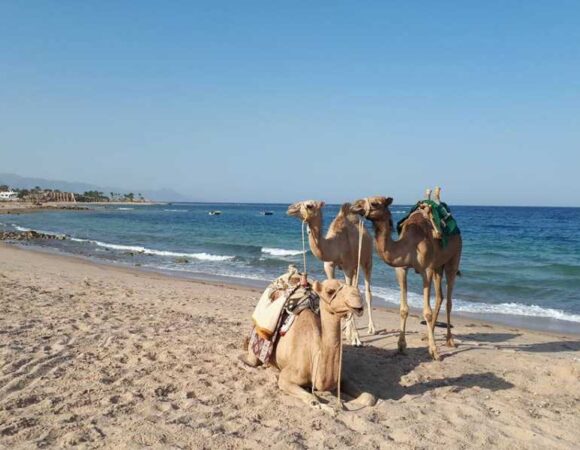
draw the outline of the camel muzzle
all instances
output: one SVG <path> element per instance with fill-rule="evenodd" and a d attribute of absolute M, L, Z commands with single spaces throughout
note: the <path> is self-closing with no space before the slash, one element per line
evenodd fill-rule
<path fill-rule="evenodd" d="M 354 314 L 358 317 L 361 317 L 363 315 L 364 309 L 363 307 L 358 307 L 356 308 L 351 308 L 353 313 Z"/>

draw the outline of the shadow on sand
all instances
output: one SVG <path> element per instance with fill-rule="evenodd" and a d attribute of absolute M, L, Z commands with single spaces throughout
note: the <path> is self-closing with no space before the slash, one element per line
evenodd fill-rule
<path fill-rule="evenodd" d="M 469 347 L 470 341 L 475 341 L 479 343 L 499 344 L 493 346 L 499 349 L 511 349 L 517 351 L 547 353 L 573 351 L 580 351 L 580 340 L 564 340 L 539 343 L 521 344 L 501 344 L 523 335 L 520 333 L 470 333 L 466 334 L 459 334 L 455 336 L 464 342 L 462 346 L 466 346 L 469 349 L 476 349 L 479 347 Z"/>
<path fill-rule="evenodd" d="M 406 354 L 402 355 L 393 350 L 387 350 L 372 346 L 358 347 L 345 346 L 343 355 L 344 371 L 356 384 L 359 388 L 374 395 L 379 399 L 388 400 L 398 400 L 407 395 L 421 395 L 433 389 L 452 386 L 459 390 L 477 386 L 495 391 L 513 388 L 515 386 L 492 372 L 465 374 L 457 377 L 426 380 L 410 386 L 403 386 L 399 383 L 403 377 L 413 371 L 418 365 L 432 361 L 426 348 L 408 348 Z M 453 353 L 446 357 L 452 357 Z"/>

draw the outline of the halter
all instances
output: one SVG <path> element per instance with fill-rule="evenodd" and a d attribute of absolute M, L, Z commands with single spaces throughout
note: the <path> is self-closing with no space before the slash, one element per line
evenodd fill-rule
<path fill-rule="evenodd" d="M 329 305 L 331 305 L 334 300 L 339 292 L 343 289 L 345 285 L 341 284 L 337 289 L 332 295 L 328 301 L 322 296 L 319 296 L 323 301 Z"/>
<path fill-rule="evenodd" d="M 364 199 L 365 203 L 364 212 L 365 210 L 364 218 L 367 219 L 369 218 L 370 210 L 370 202 L 368 197 L 367 197 Z"/>

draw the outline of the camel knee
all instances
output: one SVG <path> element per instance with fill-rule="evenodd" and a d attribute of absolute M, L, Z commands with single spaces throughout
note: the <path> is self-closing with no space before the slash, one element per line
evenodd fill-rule
<path fill-rule="evenodd" d="M 426 319 L 427 324 L 431 324 L 433 320 L 433 314 L 431 310 L 424 310 L 423 313 L 425 321 Z"/>
<path fill-rule="evenodd" d="M 248 366 L 253 368 L 258 367 L 261 363 L 259 359 L 254 355 L 252 351 L 249 351 L 245 354 L 243 354 L 238 357 L 239 361 Z"/>
<path fill-rule="evenodd" d="M 407 320 L 409 314 L 409 310 L 408 307 L 402 307 L 400 310 L 400 316 L 402 320 Z"/>

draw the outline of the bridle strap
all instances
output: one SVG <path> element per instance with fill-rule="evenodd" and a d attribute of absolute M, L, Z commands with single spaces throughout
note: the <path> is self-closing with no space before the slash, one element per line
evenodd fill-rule
<path fill-rule="evenodd" d="M 320 298 L 322 298 L 323 301 L 329 305 L 331 305 L 331 304 L 336 297 L 339 292 L 344 288 L 344 285 L 340 285 L 340 286 L 333 294 L 327 302 L 322 295 Z"/>

